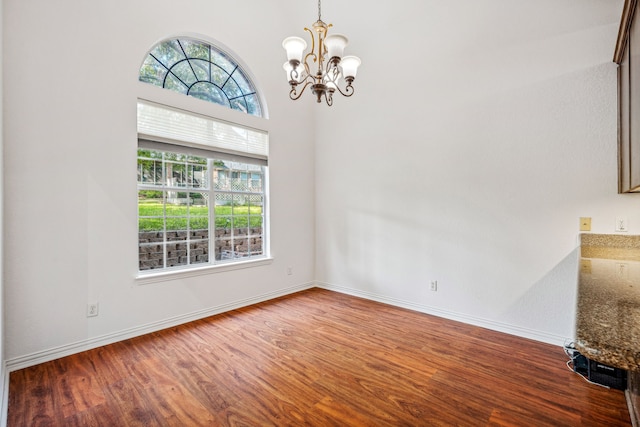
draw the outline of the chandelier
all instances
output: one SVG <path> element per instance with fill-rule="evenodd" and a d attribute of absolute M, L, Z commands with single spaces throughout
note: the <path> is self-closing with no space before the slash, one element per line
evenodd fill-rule
<path fill-rule="evenodd" d="M 311 49 L 308 53 L 304 54 L 307 44 L 304 39 L 297 37 L 288 37 L 282 43 L 287 52 L 287 61 L 284 66 L 291 89 L 289 95 L 292 100 L 299 99 L 307 87 L 311 86 L 311 91 L 316 97 L 319 104 L 323 98 L 330 107 L 333 103 L 333 94 L 337 91 L 342 95 L 348 97 L 353 95 L 354 89 L 352 85 L 361 61 L 357 56 L 343 56 L 344 49 L 348 43 L 348 38 L 340 34 L 327 35 L 328 29 L 333 26 L 322 21 L 321 16 L 321 0 L 318 0 L 318 20 L 312 25 L 313 29 L 303 28 L 311 35 Z M 317 64 L 317 70 L 313 71 L 309 63 L 310 58 Z"/>

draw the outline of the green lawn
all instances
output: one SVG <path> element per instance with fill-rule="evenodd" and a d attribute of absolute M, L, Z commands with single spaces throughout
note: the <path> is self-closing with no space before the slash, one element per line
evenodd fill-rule
<path fill-rule="evenodd" d="M 215 206 L 215 228 L 233 228 L 258 227 L 262 227 L 262 206 Z M 191 206 L 166 204 L 167 230 L 186 230 L 189 221 L 189 229 L 208 229 L 209 211 L 208 206 Z M 155 231 L 163 229 L 163 204 L 153 201 L 139 202 L 139 231 Z"/>

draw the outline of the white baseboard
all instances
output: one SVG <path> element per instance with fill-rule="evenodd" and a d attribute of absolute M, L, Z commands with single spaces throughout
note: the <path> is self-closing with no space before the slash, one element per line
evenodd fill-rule
<path fill-rule="evenodd" d="M 560 346 L 563 346 L 568 338 L 545 332 L 522 327 L 454 312 L 391 297 L 361 290 L 327 283 L 321 282 L 316 282 L 316 287 L 351 295 L 387 304 L 412 310 L 476 326 L 525 338 Z"/>
<path fill-rule="evenodd" d="M 283 296 L 315 287 L 326 289 L 412 310 L 517 336 L 560 346 L 564 345 L 567 338 L 553 334 L 449 311 L 408 301 L 347 287 L 321 282 L 310 282 L 248 298 L 151 323 L 92 338 L 41 351 L 7 360 L 1 368 L 0 377 L 4 385 L 4 394 L 0 394 L 1 405 L 6 405 L 8 394 L 8 380 L 10 372 L 109 344 L 150 333 L 189 322 Z M 7 417 L 4 409 L 0 416 Z"/>
<path fill-rule="evenodd" d="M 182 315 L 100 336 L 10 359 L 6 361 L 4 371 L 7 378 L 10 372 L 39 364 L 84 351 L 132 338 L 214 315 L 266 301 L 314 287 L 314 283 L 310 282 L 244 299 Z"/>

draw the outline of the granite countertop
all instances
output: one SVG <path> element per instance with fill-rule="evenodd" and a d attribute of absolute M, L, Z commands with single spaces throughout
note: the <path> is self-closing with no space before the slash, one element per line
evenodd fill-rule
<path fill-rule="evenodd" d="M 580 265 L 578 284 L 576 338 L 575 345 L 578 351 L 590 359 L 612 366 L 624 369 L 640 371 L 640 236 L 581 234 Z"/>

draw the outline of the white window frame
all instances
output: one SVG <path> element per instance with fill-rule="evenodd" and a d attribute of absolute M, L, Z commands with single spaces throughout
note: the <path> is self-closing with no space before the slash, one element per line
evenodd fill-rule
<path fill-rule="evenodd" d="M 218 121 L 234 124 L 269 134 L 270 126 L 268 119 L 246 114 L 214 104 L 195 99 L 145 83 L 139 82 L 139 101 L 158 104 Z M 238 259 L 231 262 L 216 264 L 196 264 L 185 268 L 154 270 L 150 272 L 138 270 L 138 260 L 136 256 L 136 283 L 140 285 L 171 280 L 255 267 L 271 264 L 273 260 L 271 249 L 269 209 L 269 175 L 267 166 L 264 178 L 263 235 L 264 253 L 261 258 Z M 198 144 L 189 144 L 190 148 L 198 149 Z M 138 134 L 138 138 L 147 138 L 150 136 Z M 180 143 L 174 140 L 159 143 Z M 230 156 L 237 153 L 225 153 Z M 268 154 L 264 158 L 268 163 Z M 138 209 L 136 196 L 136 213 Z M 136 145 L 136 159 L 137 157 L 137 143 Z M 203 147 L 208 151 L 210 147 Z M 138 243 L 136 238 L 136 248 Z"/>
<path fill-rule="evenodd" d="M 168 192 L 185 193 L 205 193 L 208 200 L 208 235 L 207 239 L 208 251 L 208 261 L 191 263 L 191 253 L 190 248 L 198 239 L 192 240 L 188 234 L 184 240 L 172 241 L 167 238 L 168 229 L 163 230 L 163 242 L 143 244 L 141 246 L 162 246 L 164 267 L 148 269 L 138 271 L 139 277 L 156 276 L 160 273 L 178 272 L 218 266 L 258 261 L 268 257 L 268 246 L 266 237 L 268 228 L 268 224 L 266 216 L 267 193 L 268 167 L 260 165 L 262 177 L 262 184 L 260 191 L 252 192 L 233 189 L 232 185 L 227 188 L 218 188 L 214 184 L 214 163 L 217 159 L 212 155 L 206 157 L 207 186 L 201 187 L 186 187 L 169 185 L 164 174 L 164 167 L 160 184 L 154 184 L 138 183 L 138 191 L 157 191 L 163 193 L 163 201 Z M 217 259 L 216 247 L 218 242 L 216 223 L 216 208 L 218 195 L 247 197 L 257 196 L 262 199 L 261 228 L 261 254 L 244 257 Z M 173 266 L 167 266 L 167 245 L 183 243 L 186 247 L 188 264 Z M 236 243 L 240 240 L 254 238 L 259 235 L 234 235 L 238 227 L 232 227 L 229 240 Z M 171 217 L 165 210 L 162 215 L 156 216 L 164 221 Z M 145 141 L 141 141 L 139 148 L 146 148 Z M 247 216 L 247 231 L 252 230 Z M 226 162 L 233 167 L 234 162 Z M 171 151 L 178 153 L 177 148 Z M 160 151 L 157 147 L 152 149 Z M 188 228 L 189 233 L 193 230 Z"/>

